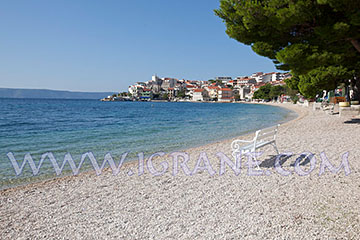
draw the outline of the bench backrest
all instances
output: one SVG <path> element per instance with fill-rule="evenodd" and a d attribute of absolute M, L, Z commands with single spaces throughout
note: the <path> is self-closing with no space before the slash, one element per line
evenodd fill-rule
<path fill-rule="evenodd" d="M 255 144 L 257 143 L 255 142 L 260 142 L 267 141 L 276 140 L 276 136 L 278 131 L 278 127 L 281 125 L 279 124 L 272 127 L 266 128 L 259 130 L 256 132 L 254 140 Z"/>

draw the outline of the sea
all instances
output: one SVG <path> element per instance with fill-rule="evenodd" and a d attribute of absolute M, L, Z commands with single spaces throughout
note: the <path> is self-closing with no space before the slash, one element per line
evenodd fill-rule
<path fill-rule="evenodd" d="M 280 107 L 257 104 L 225 103 L 162 102 L 103 102 L 96 100 L 31 99 L 0 99 L 0 189 L 2 189 L 72 174 L 67 163 L 62 173 L 57 175 L 50 161 L 45 160 L 35 176 L 29 164 L 24 165 L 21 173 L 17 172 L 10 160 L 9 153 L 14 157 L 20 169 L 26 155 L 31 157 L 37 165 L 43 154 L 51 152 L 60 166 L 65 155 L 70 154 L 75 163 L 79 164 L 82 154 L 91 152 L 101 166 L 105 155 L 110 153 L 115 162 L 119 162 L 122 155 L 127 152 L 126 161 L 134 161 L 139 153 L 144 153 L 145 158 L 156 152 L 166 152 L 181 151 L 185 149 L 239 136 L 263 128 L 287 121 L 296 117 L 296 113 Z M 91 171 L 92 167 L 89 161 L 85 161 L 80 171 Z"/>

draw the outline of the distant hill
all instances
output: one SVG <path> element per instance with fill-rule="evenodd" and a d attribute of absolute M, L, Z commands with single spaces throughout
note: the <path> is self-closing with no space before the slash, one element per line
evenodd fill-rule
<path fill-rule="evenodd" d="M 58 99 L 100 99 L 106 97 L 115 93 L 116 92 L 84 92 L 62 91 L 58 90 L 36 89 L 22 89 L 4 88 L 0 88 L 0 98 L 35 98 Z"/>

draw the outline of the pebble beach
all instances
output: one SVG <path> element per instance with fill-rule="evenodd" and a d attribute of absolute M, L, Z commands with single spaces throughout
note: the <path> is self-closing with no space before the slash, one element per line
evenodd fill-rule
<path fill-rule="evenodd" d="M 194 169 L 201 154 L 206 154 L 214 171 L 211 175 L 208 170 L 198 171 L 193 174 L 185 174 L 179 160 L 177 175 L 174 172 L 173 155 L 166 154 L 153 160 L 154 167 L 160 171 L 164 160 L 168 163 L 168 171 L 156 177 L 146 169 L 143 175 L 137 175 L 138 162 L 126 163 L 115 177 L 109 169 L 99 176 L 92 172 L 25 185 L 0 191 L 0 239 L 358 239 L 360 233 L 360 116 L 344 117 L 333 115 L 292 104 L 273 104 L 296 112 L 298 117 L 280 126 L 277 141 L 278 150 L 289 155 L 280 159 L 281 167 L 289 173 L 286 177 L 274 168 L 276 153 L 270 145 L 260 149 L 264 153 L 258 158 L 260 165 L 259 176 L 250 176 L 245 158 L 242 162 L 240 174 L 235 174 L 228 165 L 224 174 L 219 174 L 221 168 L 218 153 L 231 157 L 231 143 L 234 138 L 185 150 L 189 157 L 187 164 L 190 169 Z M 350 174 L 341 168 L 335 174 L 327 168 L 321 174 L 321 165 L 324 155 L 337 169 L 345 158 L 349 164 Z M 301 168 L 306 174 L 302 175 L 295 171 L 297 158 Z M 255 133 L 239 137 L 239 139 L 251 140 Z M 312 153 L 312 159 L 302 153 Z"/>

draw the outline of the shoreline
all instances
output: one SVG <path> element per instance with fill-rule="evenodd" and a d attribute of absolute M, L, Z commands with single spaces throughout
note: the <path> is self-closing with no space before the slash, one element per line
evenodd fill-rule
<path fill-rule="evenodd" d="M 188 164 L 190 170 L 194 168 L 201 152 L 206 153 L 217 174 L 212 175 L 204 171 L 188 176 L 179 167 L 179 175 L 172 175 L 171 170 L 160 176 L 154 176 L 147 172 L 140 176 L 129 176 L 123 170 L 115 177 L 108 171 L 99 176 L 92 172 L 62 178 L 11 189 L 0 191 L 0 231 L 5 238 L 57 238 L 85 238 L 104 237 L 112 239 L 194 239 L 198 238 L 207 239 L 219 238 L 236 239 L 279 239 L 283 238 L 298 239 L 310 238 L 353 239 L 360 235 L 360 210 L 358 206 L 360 199 L 360 147 L 356 140 L 360 134 L 359 124 L 351 118 L 331 115 L 294 105 L 286 104 L 288 108 L 296 109 L 299 117 L 280 126 L 277 143 L 280 152 L 293 152 L 294 154 L 282 161 L 282 168 L 289 171 L 294 169 L 294 163 L 304 151 L 312 152 L 317 160 L 312 170 L 312 163 L 305 158 L 300 159 L 302 170 L 308 173 L 302 176 L 293 171 L 289 176 L 278 175 L 273 167 L 274 148 L 268 147 L 263 148 L 264 154 L 259 158 L 261 170 L 269 170 L 272 175 L 248 176 L 248 166 L 242 165 L 241 174 L 237 175 L 227 166 L 225 175 L 218 175 L 219 161 L 215 154 L 220 151 L 229 156 L 231 139 L 187 149 L 190 158 Z M 344 168 L 333 174 L 328 168 L 323 175 L 319 173 L 322 152 L 326 153 L 327 158 L 336 168 L 340 165 L 343 154 L 347 151 L 351 172 L 348 176 L 344 174 Z M 160 172 L 164 158 L 154 158 L 154 165 Z M 133 169 L 136 163 L 129 163 L 124 170 Z M 253 138 L 253 133 L 239 137 L 243 139 Z"/>
<path fill-rule="evenodd" d="M 13 186 L 0 189 L 0 195 L 4 191 L 20 188 L 26 188 L 27 186 L 31 187 L 32 186 L 36 187 L 37 184 L 47 184 L 47 182 L 61 181 L 63 178 L 80 177 L 84 174 L 95 174 L 95 170 L 93 168 L 89 168 L 89 169 L 82 171 L 77 175 L 73 175 L 72 173 L 58 176 L 55 176 L 51 178 L 47 178 L 36 180 L 32 182 L 25 182 Z M 249 130 L 235 137 L 227 137 L 223 139 L 210 141 L 209 143 L 203 144 L 197 145 L 199 146 L 181 148 L 165 153 L 168 155 L 173 152 L 186 152 L 190 150 L 199 149 L 210 146 L 215 144 L 219 144 L 230 141 L 229 145 L 233 140 L 241 138 L 241 139 L 246 138 L 251 139 L 255 131 Z M 282 120 L 278 122 L 281 126 L 281 127 L 285 124 L 289 122 L 295 121 L 301 117 L 300 111 L 296 108 L 289 108 L 282 105 L 284 104 L 272 103 L 250 103 L 240 102 L 237 104 L 258 104 L 265 105 L 269 106 L 282 107 L 293 112 L 289 114 L 295 114 L 298 116 L 289 116 Z M 124 162 L 121 168 L 125 168 L 129 166 L 135 166 L 138 162 L 138 158 L 134 158 Z M 110 171 L 110 167 L 105 167 L 103 171 L 104 172 Z M 208 103 L 213 103 L 212 101 Z M 223 103 L 222 101 L 218 103 Z"/>

